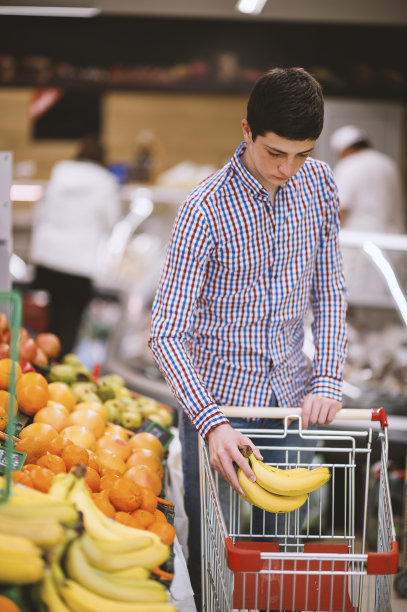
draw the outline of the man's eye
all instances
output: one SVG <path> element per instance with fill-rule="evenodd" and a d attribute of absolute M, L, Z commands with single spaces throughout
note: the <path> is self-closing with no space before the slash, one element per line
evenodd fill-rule
<path fill-rule="evenodd" d="M 275 158 L 279 157 L 281 155 L 278 153 L 276 153 L 269 151 L 269 155 Z"/>

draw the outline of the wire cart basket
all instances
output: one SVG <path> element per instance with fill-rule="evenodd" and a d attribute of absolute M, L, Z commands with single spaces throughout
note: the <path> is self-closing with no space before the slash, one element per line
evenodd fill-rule
<path fill-rule="evenodd" d="M 387 419 L 383 408 L 368 410 L 364 409 L 340 410 L 336 419 L 354 419 L 366 421 L 366 429 L 344 430 L 332 428 L 301 430 L 301 409 L 224 407 L 227 417 L 250 415 L 255 417 L 284 418 L 284 428 L 275 430 L 241 429 L 261 451 L 267 464 L 266 452 L 279 448 L 285 461 L 271 464 L 282 469 L 286 467 L 316 468 L 315 460 L 330 469 L 330 482 L 312 493 L 302 508 L 283 514 L 271 514 L 248 504 L 211 468 L 207 446 L 201 439 L 199 452 L 200 470 L 202 566 L 202 597 L 205 612 L 225 612 L 252 610 L 334 612 L 391 612 L 392 574 L 396 573 L 398 565 L 398 548 L 393 521 L 387 469 L 388 444 Z M 377 545 L 374 551 L 369 551 L 366 544 L 370 462 L 373 445 L 379 447 L 381 467 L 378 512 Z M 290 443 L 290 435 L 295 435 L 296 447 Z M 379 421 L 381 427 L 375 428 L 371 421 Z M 289 429 L 289 418 L 295 420 Z"/>

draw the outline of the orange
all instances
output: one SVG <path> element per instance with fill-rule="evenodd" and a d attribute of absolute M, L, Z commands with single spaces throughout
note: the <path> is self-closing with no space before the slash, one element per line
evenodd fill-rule
<path fill-rule="evenodd" d="M 170 523 L 166 522 L 155 522 L 148 527 L 148 531 L 152 532 L 159 536 L 162 542 L 167 545 L 171 545 L 175 537 L 175 528 Z"/>
<path fill-rule="evenodd" d="M 75 399 L 72 393 L 70 388 L 65 382 L 56 381 L 48 384 L 49 399 L 63 404 L 69 413 L 74 409 L 75 405 Z"/>
<path fill-rule="evenodd" d="M 101 475 L 100 486 L 100 490 L 106 490 L 108 491 L 114 484 L 117 480 L 121 478 L 120 474 L 117 473 L 112 471 L 109 471 L 102 476 Z"/>
<path fill-rule="evenodd" d="M 58 436 L 51 441 L 48 446 L 48 452 L 61 456 L 62 450 L 67 446 L 74 443 L 72 443 L 69 439 L 63 438 L 59 433 Z"/>
<path fill-rule="evenodd" d="M 161 479 L 159 477 L 156 472 L 149 467 L 144 465 L 135 465 L 127 470 L 123 476 L 131 480 L 140 486 L 149 487 L 157 496 L 160 494 L 162 487 Z"/>
<path fill-rule="evenodd" d="M 88 463 L 89 467 L 93 468 L 96 472 L 100 473 L 101 466 L 100 461 L 97 456 L 94 452 L 88 449 L 86 449 L 88 453 L 89 457 L 89 461 Z"/>
<path fill-rule="evenodd" d="M 143 448 L 152 450 L 159 458 L 162 461 L 164 457 L 164 448 L 161 442 L 157 437 L 152 434 L 148 432 L 140 432 L 135 434 L 129 439 L 129 444 L 132 450 Z"/>
<path fill-rule="evenodd" d="M 115 515 L 115 519 L 116 521 L 131 527 L 138 527 L 136 520 L 129 513 L 122 511 L 118 511 Z"/>
<path fill-rule="evenodd" d="M 91 410 L 95 412 L 101 416 L 106 426 L 108 419 L 108 415 L 107 411 L 105 407 L 102 403 L 95 401 L 83 401 L 85 402 L 80 402 L 76 405 L 74 409 L 75 411 L 84 410 Z"/>
<path fill-rule="evenodd" d="M 109 499 L 108 495 L 106 491 L 102 490 L 102 491 L 90 494 L 95 504 L 104 514 L 110 518 L 114 519 L 115 517 L 116 511 L 114 507 L 111 503 Z"/>
<path fill-rule="evenodd" d="M 140 529 L 146 529 L 153 524 L 154 520 L 154 515 L 150 512 L 146 510 L 139 508 L 131 513 L 131 516 L 136 519 L 137 524 Z"/>
<path fill-rule="evenodd" d="M 128 458 L 130 456 L 131 450 L 128 442 L 124 441 L 120 436 L 112 435 L 104 435 L 96 441 L 96 451 L 103 449 L 107 449 L 111 451 L 125 462 Z"/>
<path fill-rule="evenodd" d="M 15 449 L 27 453 L 26 463 L 34 463 L 37 459 L 48 451 L 49 451 L 51 442 L 58 436 L 58 433 L 51 425 L 43 423 L 31 423 L 31 424 L 22 429 L 19 435 L 19 439 L 15 445 Z"/>
<path fill-rule="evenodd" d="M 0 595 L 0 608 L 1 612 L 21 612 L 21 610 L 14 601 L 3 595 Z"/>
<path fill-rule="evenodd" d="M 101 471 L 103 468 L 107 468 L 116 472 L 123 475 L 126 470 L 126 466 L 125 462 L 112 451 L 108 449 L 102 448 L 96 450 L 96 454 L 101 464 Z"/>
<path fill-rule="evenodd" d="M 43 455 L 36 461 L 36 465 L 47 468 L 55 474 L 62 473 L 66 473 L 66 466 L 64 460 L 59 456 L 48 452 Z"/>
<path fill-rule="evenodd" d="M 120 425 L 119 424 L 115 424 L 108 422 L 105 429 L 105 435 L 112 435 L 121 437 L 126 443 L 129 439 L 129 435 L 127 432 L 127 430 Z"/>
<path fill-rule="evenodd" d="M 100 438 L 104 432 L 105 428 L 105 423 L 102 417 L 98 413 L 93 410 L 89 409 L 83 409 L 81 410 L 75 410 L 69 415 L 68 420 L 68 425 L 79 425 L 85 427 L 94 435 L 96 439 Z"/>
<path fill-rule="evenodd" d="M 12 474 L 12 479 L 14 483 L 17 483 L 26 486 L 33 488 L 33 483 L 29 472 L 25 471 L 13 471 Z"/>
<path fill-rule="evenodd" d="M 101 479 L 97 471 L 92 468 L 88 466 L 87 465 L 87 469 L 85 477 L 85 482 L 88 486 L 91 491 L 94 492 L 99 492 L 100 488 L 100 481 Z"/>
<path fill-rule="evenodd" d="M 10 380 L 11 368 L 13 361 L 9 358 L 0 359 L 0 389 L 8 389 L 10 385 Z M 17 361 L 15 361 L 15 381 L 19 380 L 22 374 L 21 367 Z"/>
<path fill-rule="evenodd" d="M 4 431 L 6 429 L 8 421 L 8 413 L 6 408 L 2 406 L 0 406 L 0 431 Z"/>
<path fill-rule="evenodd" d="M 38 422 L 47 423 L 51 425 L 59 432 L 68 425 L 68 419 L 69 413 L 65 406 L 61 403 L 49 401 L 46 406 L 40 409 L 34 416 L 33 421 Z"/>
<path fill-rule="evenodd" d="M 157 509 L 157 504 L 158 502 L 157 497 L 154 492 L 150 488 L 141 486 L 142 500 L 140 508 L 144 510 L 148 511 L 152 513 Z"/>
<path fill-rule="evenodd" d="M 33 415 L 47 404 L 49 398 L 48 395 L 48 383 L 44 376 L 36 372 L 28 372 L 21 375 L 16 386 L 16 396 L 21 412 L 28 415 Z"/>
<path fill-rule="evenodd" d="M 109 499 L 117 511 L 121 511 L 130 512 L 135 510 L 140 507 L 141 501 L 141 491 L 139 486 L 130 480 L 126 480 L 124 477 L 116 481 L 108 491 Z"/>
<path fill-rule="evenodd" d="M 63 438 L 71 440 L 75 444 L 85 449 L 95 450 L 96 439 L 93 433 L 86 428 L 85 426 L 81 425 L 71 425 L 61 430 L 61 434 Z"/>
<path fill-rule="evenodd" d="M 49 469 L 45 467 L 35 466 L 39 469 L 35 470 L 34 469 L 30 472 L 31 480 L 32 478 L 34 488 L 45 493 L 48 492 L 53 480 L 55 473 Z"/>
<path fill-rule="evenodd" d="M 140 449 L 134 451 L 126 461 L 126 466 L 129 468 L 135 465 L 145 465 L 149 467 L 155 471 L 162 481 L 163 475 L 163 466 L 160 460 L 157 455 L 147 449 Z"/>
<path fill-rule="evenodd" d="M 62 451 L 61 456 L 66 466 L 66 470 L 70 471 L 72 467 L 73 467 L 79 463 L 81 463 L 87 466 L 89 461 L 89 455 L 85 449 L 75 444 L 70 444 L 65 447 Z"/>
<path fill-rule="evenodd" d="M 155 522 L 167 522 L 167 519 L 165 515 L 161 510 L 157 509 L 153 512 L 154 516 Z"/>

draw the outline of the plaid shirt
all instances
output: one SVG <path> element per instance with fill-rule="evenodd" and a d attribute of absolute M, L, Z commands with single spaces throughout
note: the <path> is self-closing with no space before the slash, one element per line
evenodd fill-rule
<path fill-rule="evenodd" d="M 325 163 L 309 158 L 297 173 L 277 192 L 274 203 L 270 203 L 267 192 L 242 164 L 240 157 L 244 150 L 243 142 L 225 168 L 207 178 L 191 193 L 178 212 L 153 309 L 150 345 L 154 358 L 172 390 L 203 437 L 215 426 L 227 422 L 219 405 L 268 406 L 273 390 L 280 406 L 298 406 L 309 392 L 341 400 L 342 374 L 347 345 L 345 320 L 346 306 L 342 261 L 338 243 L 339 220 L 337 191 L 330 168 Z M 314 316 L 312 326 L 315 348 L 312 371 L 303 353 L 304 318 L 311 304 Z"/>

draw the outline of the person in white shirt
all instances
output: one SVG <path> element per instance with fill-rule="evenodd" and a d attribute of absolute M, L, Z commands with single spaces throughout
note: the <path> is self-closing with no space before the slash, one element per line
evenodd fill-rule
<path fill-rule="evenodd" d="M 357 125 L 346 125 L 334 131 L 330 138 L 330 146 L 338 160 L 333 169 L 339 195 L 341 227 L 346 230 L 379 233 L 403 233 L 405 229 L 404 208 L 401 177 L 397 164 L 391 157 L 373 148 L 368 133 Z M 361 249 L 343 248 L 343 254 L 346 280 L 350 302 L 355 301 L 359 302 L 380 303 L 387 299 L 388 291 L 383 278 L 379 272 Z M 385 254 L 395 268 L 396 272 L 400 274 L 400 259 L 397 253 L 387 251 Z"/>
<path fill-rule="evenodd" d="M 338 156 L 338 161 L 333 170 L 338 188 L 341 210 L 341 224 L 343 228 L 363 231 L 401 233 L 404 229 L 404 217 L 401 178 L 398 166 L 394 160 L 387 155 L 372 148 L 368 134 L 362 129 L 353 125 L 347 125 L 338 129 L 332 134 L 330 142 L 332 150 Z"/>
<path fill-rule="evenodd" d="M 61 353 L 65 354 L 72 351 L 76 340 L 83 312 L 92 296 L 93 288 L 92 280 L 97 272 L 97 263 L 98 251 L 102 240 L 109 235 L 121 212 L 118 184 L 114 176 L 104 166 L 104 149 L 96 137 L 88 136 L 81 141 L 79 150 L 75 160 L 64 160 L 55 164 L 42 201 L 38 205 L 34 220 L 31 245 L 31 260 L 37 270 L 32 288 L 47 290 L 50 296 L 50 318 L 48 331 L 55 333 L 60 339 L 62 347 Z"/>

